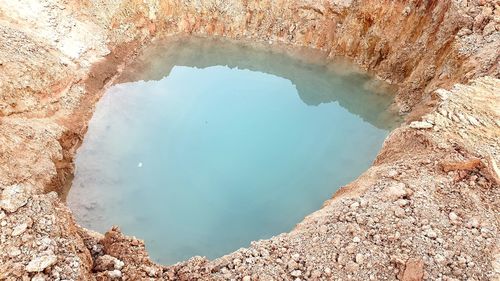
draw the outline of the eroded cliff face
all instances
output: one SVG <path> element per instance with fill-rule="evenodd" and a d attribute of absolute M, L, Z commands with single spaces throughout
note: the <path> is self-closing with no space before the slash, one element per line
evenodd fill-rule
<path fill-rule="evenodd" d="M 86 280 L 122 278 L 132 280 L 148 278 L 167 279 L 212 279 L 251 278 L 244 280 L 299 279 L 394 279 L 411 280 L 447 278 L 481 280 L 500 278 L 498 239 L 500 124 L 499 78 L 500 8 L 498 1 L 362 1 L 336 0 L 227 1 L 150 0 L 96 1 L 24 0 L 0 2 L 0 197 L 0 279 L 16 280 L 33 278 Z M 123 236 L 116 228 L 104 236 L 78 227 L 65 205 L 52 190 L 62 197 L 73 173 L 73 156 L 82 139 L 95 104 L 116 76 L 141 48 L 155 38 L 179 33 L 226 37 L 244 41 L 257 41 L 320 49 L 329 55 L 347 57 L 398 87 L 396 99 L 402 111 L 411 111 L 412 122 L 399 128 L 388 138 L 373 167 L 353 183 L 343 189 L 319 211 L 304 220 L 295 230 L 213 261 L 198 258 L 170 267 L 159 266 L 150 261 L 140 240 Z M 456 83 L 471 84 L 452 87 Z"/>

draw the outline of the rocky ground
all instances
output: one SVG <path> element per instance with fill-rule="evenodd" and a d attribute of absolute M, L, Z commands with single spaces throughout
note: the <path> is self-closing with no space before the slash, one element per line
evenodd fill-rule
<path fill-rule="evenodd" d="M 359 1 L 339 0 L 225 1 L 143 0 L 103 1 L 22 0 L 0 2 L 0 221 L 0 280 L 141 280 L 146 279 L 187 280 L 500 280 L 499 218 L 500 108 L 499 52 L 500 46 L 500 2 L 494 0 L 430 1 Z M 199 257 L 171 266 L 162 266 L 150 262 L 141 240 L 124 236 L 116 227 L 103 235 L 78 227 L 63 201 L 72 177 L 74 152 L 81 142 L 96 102 L 124 66 L 153 38 L 177 33 L 222 36 L 244 41 L 249 40 L 315 48 L 334 56 L 345 56 L 398 87 L 397 102 L 409 120 L 388 137 L 373 166 L 354 182 L 344 187 L 318 211 L 310 215 L 292 231 L 264 241 L 253 242 L 251 246 L 213 261 Z"/>

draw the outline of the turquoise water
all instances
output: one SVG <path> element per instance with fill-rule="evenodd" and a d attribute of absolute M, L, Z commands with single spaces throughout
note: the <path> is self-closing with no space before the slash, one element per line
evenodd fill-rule
<path fill-rule="evenodd" d="M 116 223 L 127 234 L 144 239 L 152 258 L 160 263 L 169 264 L 197 255 L 215 258 L 249 245 L 250 241 L 267 238 L 290 230 L 307 215 L 316 210 L 340 187 L 352 181 L 370 166 L 389 131 L 398 121 L 388 108 L 392 101 L 389 95 L 373 90 L 374 81 L 366 74 L 346 69 L 345 65 L 324 64 L 322 59 L 311 55 L 293 58 L 285 54 L 218 40 L 198 39 L 179 39 L 171 42 L 161 42 L 149 49 L 125 71 L 117 84 L 111 87 L 99 102 L 82 145 L 77 154 L 75 179 L 67 200 L 78 220 L 85 227 L 103 232 Z"/>

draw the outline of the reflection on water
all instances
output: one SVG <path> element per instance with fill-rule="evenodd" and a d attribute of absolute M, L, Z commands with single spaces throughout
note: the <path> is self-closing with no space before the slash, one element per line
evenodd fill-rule
<path fill-rule="evenodd" d="M 374 81 L 368 76 L 354 71 L 341 71 L 346 65 L 326 64 L 315 58 L 295 59 L 283 54 L 216 40 L 200 39 L 179 39 L 152 47 L 134 64 L 125 71 L 118 84 L 111 88 L 98 104 L 83 144 L 77 153 L 75 178 L 68 200 L 79 222 L 89 228 L 104 232 L 116 223 L 128 234 L 144 239 L 152 257 L 162 263 L 172 263 L 197 255 L 214 258 L 248 245 L 250 241 L 269 237 L 290 230 L 306 215 L 317 209 L 341 186 L 353 180 L 370 165 L 388 132 L 399 121 L 388 109 L 392 101 L 386 94 L 373 92 Z"/>

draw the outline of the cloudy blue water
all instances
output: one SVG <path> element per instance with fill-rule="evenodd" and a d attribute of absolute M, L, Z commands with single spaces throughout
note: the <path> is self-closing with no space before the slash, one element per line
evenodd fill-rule
<path fill-rule="evenodd" d="M 290 230 L 307 215 L 316 210 L 340 187 L 352 181 L 370 166 L 396 118 L 388 112 L 391 99 L 386 95 L 369 90 L 370 78 L 357 72 L 340 74 L 330 65 L 311 64 L 286 56 L 216 41 L 195 39 L 174 47 L 163 47 L 143 56 L 122 82 L 110 88 L 98 104 L 83 143 L 76 156 L 76 174 L 67 201 L 84 227 L 104 232 L 116 223 L 126 233 L 144 240 L 153 259 L 161 263 L 170 264 L 197 255 L 215 258 L 249 245 L 250 241 L 267 238 Z M 205 60 L 197 66 L 195 57 L 201 54 Z"/>

